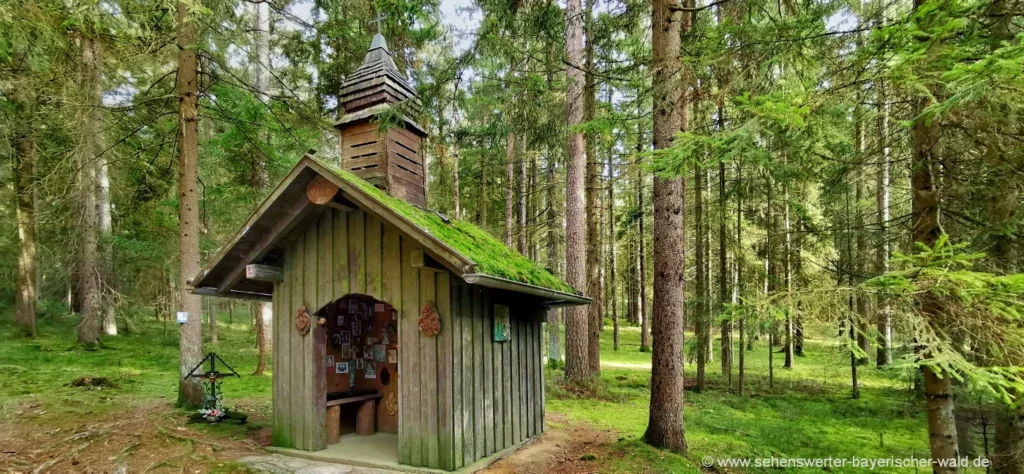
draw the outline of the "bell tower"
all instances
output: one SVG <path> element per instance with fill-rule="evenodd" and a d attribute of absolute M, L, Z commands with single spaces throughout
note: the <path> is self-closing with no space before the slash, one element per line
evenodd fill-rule
<path fill-rule="evenodd" d="M 341 150 L 341 167 L 394 196 L 421 207 L 426 206 L 426 172 L 421 151 L 423 139 L 428 135 L 409 115 L 418 113 L 421 105 L 415 89 L 397 68 L 383 36 L 378 32 L 374 36 L 361 66 L 344 80 L 339 98 L 340 106 L 345 111 L 335 125 L 339 131 Z M 393 117 L 397 114 L 398 122 L 385 131 L 380 130 L 376 118 L 385 113 Z M 381 17 L 377 16 L 378 29 Z"/>

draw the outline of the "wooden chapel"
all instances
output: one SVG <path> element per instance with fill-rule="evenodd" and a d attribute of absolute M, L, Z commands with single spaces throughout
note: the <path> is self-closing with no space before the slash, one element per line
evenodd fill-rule
<path fill-rule="evenodd" d="M 426 175 L 421 144 L 427 133 L 411 119 L 419 105 L 416 92 L 396 66 L 383 36 L 376 34 L 361 66 L 344 81 L 340 102 L 346 112 L 336 124 L 341 142 L 340 168 L 305 155 L 191 283 L 196 294 L 273 301 L 273 445 L 285 453 L 323 460 L 390 468 L 474 469 L 544 431 L 543 323 L 549 307 L 588 304 L 589 300 L 543 267 L 521 255 L 476 226 L 426 209 Z M 400 122 L 384 129 L 377 119 L 384 113 Z"/>

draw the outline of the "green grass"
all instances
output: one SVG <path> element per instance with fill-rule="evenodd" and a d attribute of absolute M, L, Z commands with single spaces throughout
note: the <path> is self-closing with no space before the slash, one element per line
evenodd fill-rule
<path fill-rule="evenodd" d="M 11 308 L 0 308 L 0 416 L 8 416 L 19 405 L 39 405 L 32 410 L 46 413 L 35 420 L 45 424 L 51 419 L 100 415 L 122 409 L 128 404 L 149 400 L 166 400 L 171 403 L 176 400 L 178 383 L 178 328 L 174 322 L 165 323 L 155 321 L 150 311 L 135 317 L 141 332 L 102 338 L 101 348 L 87 351 L 76 344 L 75 328 L 79 318 L 55 306 L 40 319 L 40 336 L 36 339 L 14 338 L 12 325 L 13 317 Z M 263 377 L 249 377 L 257 362 L 255 334 L 250 331 L 248 315 L 236 309 L 233 324 L 228 324 L 228 314 L 218 315 L 220 341 L 216 344 L 204 343 L 204 352 L 215 351 L 243 377 L 224 379 L 225 407 L 241 403 L 252 412 L 269 413 L 272 389 L 270 373 Z M 69 386 L 70 382 L 80 377 L 108 377 L 116 387 L 94 390 Z"/>
<path fill-rule="evenodd" d="M 621 440 L 616 447 L 617 455 L 606 459 L 601 472 L 699 472 L 700 459 L 705 455 L 748 459 L 769 457 L 814 458 L 842 457 L 879 458 L 928 457 L 926 418 L 923 402 L 909 391 L 906 383 L 887 372 L 871 367 L 860 368 L 861 399 L 850 399 L 848 354 L 826 341 L 807 340 L 806 357 L 797 358 L 794 370 L 782 370 L 783 354 L 775 354 L 776 377 L 773 389 L 768 386 L 767 344 L 761 341 L 745 354 L 747 371 L 744 396 L 729 394 L 717 358 L 708 368 L 710 389 L 702 393 L 686 391 L 685 422 L 689 453 L 684 457 L 651 448 L 641 441 L 647 424 L 649 400 L 650 354 L 639 352 L 639 328 L 625 327 L 621 330 L 620 351 L 613 351 L 610 326 L 602 335 L 602 375 L 593 398 L 578 398 L 560 384 L 562 372 L 548 368 L 547 410 L 562 412 L 572 419 L 583 420 L 620 432 Z M 779 469 L 771 472 L 821 472 L 821 469 Z M 865 472 L 865 469 L 835 468 L 831 472 Z M 695 376 L 695 366 L 686 364 L 687 377 Z M 928 472 L 911 470 L 886 469 L 882 472 Z"/>
<path fill-rule="evenodd" d="M 602 359 L 606 366 L 591 398 L 579 398 L 559 384 L 563 374 L 557 369 L 547 369 L 547 409 L 618 432 L 621 438 L 608 452 L 595 452 L 594 465 L 601 472 L 698 472 L 701 456 L 748 458 L 772 456 L 809 458 L 858 456 L 863 458 L 924 457 L 928 454 L 924 404 L 894 375 L 868 366 L 861 369 L 862 399 L 850 400 L 848 355 L 827 341 L 809 339 L 806 345 L 807 357 L 797 359 L 795 370 L 782 370 L 783 354 L 776 354 L 776 380 L 773 388 L 768 387 L 766 346 L 762 340 L 747 355 L 746 393 L 741 396 L 728 394 L 716 360 L 708 367 L 710 389 L 702 393 L 686 392 L 686 428 L 689 453 L 684 457 L 652 448 L 641 442 L 648 418 L 650 353 L 639 353 L 639 329 L 623 327 L 620 351 L 612 351 L 611 328 L 602 333 Z M 74 417 L 84 421 L 137 404 L 176 400 L 178 369 L 178 326 L 155 321 L 149 312 L 137 317 L 140 333 L 104 338 L 103 347 L 90 352 L 75 345 L 77 317 L 51 308 L 40 321 L 41 336 L 35 340 L 13 337 L 11 308 L 0 307 L 0 418 L 27 417 L 44 429 L 52 421 Z M 216 351 L 243 376 L 224 380 L 225 406 L 240 406 L 252 415 L 253 426 L 205 425 L 200 428 L 215 436 L 240 437 L 268 418 L 271 400 L 271 377 L 249 377 L 256 364 L 255 334 L 250 331 L 248 316 L 239 310 L 232 325 L 225 314 L 218 315 L 220 343 L 204 345 L 204 351 Z M 92 391 L 67 385 L 82 376 L 111 378 L 118 387 Z M 866 472 L 854 469 L 835 469 L 831 472 Z M 778 469 L 770 472 L 822 472 Z M 687 365 L 687 377 L 693 377 L 693 365 Z M 887 469 L 878 472 L 916 472 Z"/>

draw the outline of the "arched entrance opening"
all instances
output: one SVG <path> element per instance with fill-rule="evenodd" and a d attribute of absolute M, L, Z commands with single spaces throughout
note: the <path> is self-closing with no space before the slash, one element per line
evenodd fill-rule
<path fill-rule="evenodd" d="M 320 349 L 324 355 L 325 413 L 328 438 L 328 449 L 351 449 L 393 452 L 397 460 L 398 406 L 399 385 L 398 368 L 398 314 L 390 304 L 365 294 L 349 294 L 319 308 L 315 315 L 324 320 L 325 338 Z"/>

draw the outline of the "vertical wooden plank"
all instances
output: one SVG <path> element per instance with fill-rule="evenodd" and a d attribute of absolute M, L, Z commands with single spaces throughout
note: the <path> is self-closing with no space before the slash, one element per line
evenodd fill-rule
<path fill-rule="evenodd" d="M 505 397 L 507 385 L 507 381 L 505 378 L 505 371 L 506 361 L 504 357 L 504 343 L 495 342 L 493 335 L 494 320 L 492 315 L 491 321 L 488 326 L 489 342 L 492 348 L 494 367 L 493 366 L 494 374 L 494 421 L 495 437 L 494 452 L 499 451 L 506 447 L 506 442 L 504 436 L 505 431 L 504 426 L 507 421 L 505 410 Z M 493 312 L 493 303 L 491 306 Z"/>
<path fill-rule="evenodd" d="M 358 210 L 348 213 L 349 240 L 348 245 L 349 249 L 348 254 L 349 275 L 350 281 L 350 293 L 365 294 L 365 211 Z"/>
<path fill-rule="evenodd" d="M 480 287 L 473 287 L 473 318 L 474 382 L 473 388 L 474 401 L 475 459 L 480 459 L 487 456 L 485 408 L 487 388 L 487 381 L 485 375 L 485 367 L 489 365 L 489 360 L 485 359 L 484 346 L 484 322 L 485 318 L 484 305 L 484 289 Z"/>
<path fill-rule="evenodd" d="M 432 337 L 419 333 L 420 371 L 420 401 L 423 414 L 421 428 L 423 428 L 422 457 L 423 465 L 433 468 L 439 468 L 438 437 L 438 406 L 437 337 Z M 435 273 L 432 269 L 420 268 L 420 309 L 431 301 L 437 306 L 435 286 Z"/>
<path fill-rule="evenodd" d="M 334 216 L 333 257 L 333 278 L 334 278 L 332 299 L 337 299 L 342 297 L 350 292 L 348 257 L 348 220 L 347 213 L 337 210 L 332 209 Z"/>
<path fill-rule="evenodd" d="M 367 214 L 365 221 L 365 276 L 366 284 L 365 293 L 370 295 L 378 299 L 383 299 L 382 286 L 382 225 L 380 220 L 372 216 Z"/>
<path fill-rule="evenodd" d="M 416 467 L 423 465 L 421 440 L 424 435 L 421 420 L 424 409 L 420 404 L 420 371 L 421 367 L 418 324 L 419 310 L 418 302 L 420 294 L 419 269 L 412 267 L 410 256 L 415 247 L 409 239 L 402 237 L 400 241 L 400 250 L 402 281 L 402 298 L 400 322 L 400 340 L 401 368 L 400 373 L 402 396 L 405 402 L 400 410 L 404 409 L 402 430 L 403 434 L 400 450 L 400 462 Z"/>
<path fill-rule="evenodd" d="M 463 409 L 463 382 L 462 325 L 463 319 L 462 296 L 463 286 L 456 283 L 457 277 L 449 276 L 449 286 L 451 293 L 451 319 L 452 323 L 450 332 L 451 344 L 451 360 L 452 412 L 451 437 L 452 441 L 451 452 L 453 469 L 461 468 L 464 464 Z"/>
<path fill-rule="evenodd" d="M 485 455 L 489 455 L 495 452 L 495 421 L 494 417 L 495 409 L 495 388 L 493 338 L 491 337 L 493 329 L 493 312 L 490 289 L 484 289 L 482 330 L 484 373 L 484 415 Z"/>
<path fill-rule="evenodd" d="M 528 394 L 527 419 L 527 434 L 531 437 L 536 435 L 535 422 L 536 396 L 537 392 L 533 379 L 534 363 L 533 359 L 537 356 L 534 352 L 532 322 L 527 321 L 524 327 L 527 369 L 525 380 L 527 385 Z"/>
<path fill-rule="evenodd" d="M 504 376 L 504 418 L 503 422 L 504 432 L 504 446 L 507 447 L 514 445 L 516 441 L 513 437 L 513 430 L 515 414 L 514 409 L 513 387 L 518 382 L 513 378 L 511 350 L 512 344 L 510 340 L 501 344 L 505 363 L 503 364 Z M 510 314 L 510 321 L 515 318 L 515 314 Z"/>
<path fill-rule="evenodd" d="M 474 312 L 473 299 L 473 287 L 463 283 L 460 287 L 460 310 L 462 346 L 462 409 L 463 465 L 468 465 L 477 459 L 475 455 L 474 420 L 474 408 L 475 402 L 474 389 L 475 385 L 474 376 L 474 367 L 475 361 L 473 329 Z"/>
<path fill-rule="evenodd" d="M 442 329 L 437 338 L 437 358 L 436 363 L 438 419 L 437 433 L 438 443 L 438 468 L 449 470 L 454 470 L 453 439 L 453 409 L 454 405 L 453 380 L 453 362 L 452 358 L 454 329 L 453 306 L 451 299 L 451 288 L 449 274 L 446 270 L 435 274 L 435 288 L 437 307 L 440 316 Z"/>
<path fill-rule="evenodd" d="M 529 353 L 527 349 L 527 335 L 526 330 L 528 322 L 520 318 L 516 327 L 519 335 L 517 345 L 519 352 L 520 365 L 519 369 L 520 393 L 519 423 L 520 427 L 520 442 L 529 436 L 527 423 L 529 402 L 529 395 L 527 377 L 529 373 Z"/>
<path fill-rule="evenodd" d="M 538 435 L 544 432 L 544 424 L 546 405 L 543 366 L 541 354 L 542 352 L 542 338 L 541 334 L 542 326 L 539 317 L 535 317 L 531 321 L 534 345 L 534 360 L 535 368 L 534 375 L 535 383 L 538 388 L 537 413 L 537 418 L 535 430 Z"/>
<path fill-rule="evenodd" d="M 329 209 L 322 214 L 318 227 L 318 235 L 317 239 L 318 245 L 316 258 L 317 262 L 317 268 L 316 279 L 317 291 L 315 308 L 310 311 L 311 313 L 318 310 L 332 301 L 334 292 L 333 260 L 334 250 L 333 241 L 334 223 L 334 216 L 333 209 Z M 323 362 L 319 361 L 316 365 L 322 367 Z"/>
<path fill-rule="evenodd" d="M 512 428 L 512 443 L 517 443 L 522 440 L 522 435 L 520 419 L 522 414 L 521 403 L 521 393 L 520 388 L 522 380 L 521 367 L 522 369 L 522 361 L 520 357 L 519 345 L 521 337 L 519 329 L 521 322 L 521 316 L 517 310 L 511 317 L 511 329 L 510 327 L 511 340 L 507 343 L 510 347 L 510 362 L 512 389 L 511 395 L 512 402 L 511 406 L 510 421 Z"/>
<path fill-rule="evenodd" d="M 400 251 L 400 235 L 395 228 L 385 224 L 382 233 L 382 288 L 383 300 L 389 304 L 401 315 L 402 307 L 402 265 Z M 402 447 L 405 443 L 406 432 L 404 428 L 404 418 L 405 414 L 407 385 L 404 378 L 405 358 L 405 346 L 402 342 L 406 332 L 402 322 L 405 319 L 400 317 L 398 324 L 398 347 L 399 359 L 398 370 L 394 379 L 397 384 L 397 391 L 399 408 L 398 415 L 398 422 L 399 452 L 402 453 Z"/>
<path fill-rule="evenodd" d="M 289 342 L 289 357 L 290 383 L 288 387 L 291 408 L 289 415 L 290 434 L 295 448 L 300 449 L 305 449 L 304 435 L 305 435 L 302 398 L 300 394 L 303 387 L 303 375 L 301 361 L 303 357 L 301 336 L 295 331 L 294 327 L 290 324 L 285 327 Z M 293 259 L 292 273 L 290 277 L 292 307 L 289 313 L 288 321 L 294 321 L 295 313 L 299 308 L 304 306 L 303 270 L 305 265 L 304 238 L 299 237 L 293 245 Z"/>
<path fill-rule="evenodd" d="M 286 329 L 291 303 L 289 290 L 291 273 L 292 259 L 291 248 L 286 248 L 284 254 L 284 280 L 278 284 L 274 295 L 272 320 L 274 345 L 273 357 L 272 378 L 274 396 L 272 405 L 274 423 L 272 429 L 272 445 L 280 447 L 293 447 L 292 440 L 288 423 L 290 408 L 290 402 L 286 388 L 290 380 L 290 365 L 288 361 L 289 351 L 288 337 L 290 333 Z"/>
<path fill-rule="evenodd" d="M 303 378 L 300 398 L 304 400 L 303 407 L 303 412 L 305 432 L 304 438 L 305 444 L 304 449 L 315 450 L 318 438 L 316 417 L 314 413 L 315 408 L 311 395 L 315 391 L 314 378 L 315 370 L 313 361 L 314 351 L 314 343 L 313 330 L 304 335 L 300 336 L 302 349 L 301 363 Z M 316 305 L 318 301 L 318 264 L 320 255 L 318 249 L 318 226 L 314 225 L 305 233 L 304 266 L 304 301 L 308 304 L 307 308 L 311 314 L 318 309 Z"/>
<path fill-rule="evenodd" d="M 326 399 L 326 376 L 323 362 L 326 356 L 326 328 L 316 325 L 314 319 L 314 324 L 306 338 L 313 345 L 310 357 L 310 371 L 312 378 L 311 402 L 312 430 L 312 450 L 319 450 L 327 448 Z M 334 212 L 331 208 L 322 213 L 317 229 L 317 250 L 315 256 L 317 270 L 315 274 L 316 300 L 317 311 L 332 301 L 334 292 L 333 261 Z"/>

